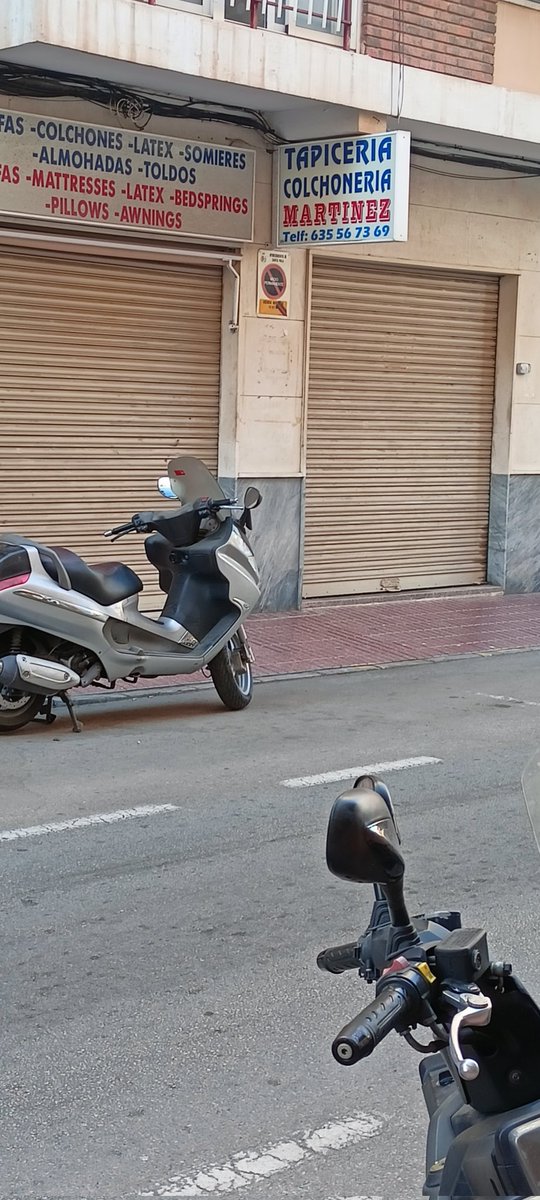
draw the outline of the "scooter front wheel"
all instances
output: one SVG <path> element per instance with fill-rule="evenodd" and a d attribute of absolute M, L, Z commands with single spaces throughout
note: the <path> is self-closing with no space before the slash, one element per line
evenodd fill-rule
<path fill-rule="evenodd" d="M 250 703 L 253 693 L 253 679 L 252 664 L 247 658 L 244 645 L 239 635 L 235 634 L 229 642 L 208 665 L 215 688 L 223 704 L 230 710 L 237 711 L 243 709 Z"/>

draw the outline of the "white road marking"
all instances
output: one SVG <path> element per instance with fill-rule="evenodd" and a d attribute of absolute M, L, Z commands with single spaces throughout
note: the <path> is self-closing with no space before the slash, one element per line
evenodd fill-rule
<path fill-rule="evenodd" d="M 307 1132 L 293 1140 L 281 1142 L 261 1152 L 240 1152 L 222 1166 L 212 1166 L 191 1177 L 172 1176 L 167 1183 L 155 1187 L 153 1191 L 139 1192 L 140 1197 L 153 1197 L 162 1200 L 183 1200 L 187 1198 L 232 1192 L 291 1168 L 310 1159 L 315 1155 L 328 1153 L 377 1135 L 382 1131 L 382 1121 L 365 1113 L 358 1113 L 341 1121 L 331 1122 L 316 1130 Z M 351 1197 L 347 1200 L 371 1200 L 367 1197 Z"/>
<path fill-rule="evenodd" d="M 405 759 L 358 766 L 343 769 L 314 775 L 288 779 L 281 781 L 283 786 L 290 788 L 299 788 L 346 780 L 365 774 L 373 774 L 386 773 L 420 767 L 440 764 L 442 760 L 432 757 L 420 756 Z"/>
<path fill-rule="evenodd" d="M 143 805 L 128 809 L 70 819 L 63 821 L 53 822 L 37 826 L 25 827 L 9 830 L 0 830 L 0 842 L 12 841 L 92 826 L 106 825 L 126 820 L 176 811 L 178 806 L 171 804 L 161 804 L 157 805 Z"/>
<path fill-rule="evenodd" d="M 477 697 L 488 698 L 499 702 L 512 703 L 527 706 L 540 707 L 540 702 L 538 702 L 516 698 L 511 696 L 497 695 L 482 693 L 477 693 Z"/>

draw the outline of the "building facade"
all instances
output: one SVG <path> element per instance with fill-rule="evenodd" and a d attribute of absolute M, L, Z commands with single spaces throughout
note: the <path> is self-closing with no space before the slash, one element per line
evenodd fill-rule
<path fill-rule="evenodd" d="M 540 2 L 524 0 L 295 0 L 3 0 L 0 17 L 0 522 L 96 559 L 103 557 L 102 531 L 135 510 L 155 505 L 154 481 L 167 458 L 182 452 L 199 454 L 231 488 L 256 483 L 264 496 L 254 534 L 269 609 L 297 608 L 304 599 L 488 583 L 513 591 L 540 590 L 540 560 L 536 534 L 540 481 Z M 407 240 L 372 238 L 366 155 L 391 133 L 409 135 Z M 351 225 L 348 210 L 331 203 L 332 176 L 310 168 L 319 200 L 305 217 L 302 171 L 289 197 L 287 238 L 276 245 L 277 163 L 285 145 L 291 147 L 288 163 L 360 161 L 366 193 Z M 129 559 L 150 584 L 149 607 L 157 599 L 139 547 Z"/>

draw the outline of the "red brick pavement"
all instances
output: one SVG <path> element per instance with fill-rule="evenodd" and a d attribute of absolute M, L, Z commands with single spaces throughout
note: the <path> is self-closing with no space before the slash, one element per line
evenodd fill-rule
<path fill-rule="evenodd" d="M 252 620 L 250 630 L 259 674 L 276 674 L 307 670 L 370 666 L 443 657 L 540 647 L 540 595 L 512 596 L 494 596 L 488 597 L 397 600 L 320 608 L 298 614 L 262 615 Z"/>
<path fill-rule="evenodd" d="M 321 606 L 300 613 L 261 614 L 249 620 L 249 632 L 255 655 L 255 674 L 260 677 L 341 668 L 367 667 L 464 655 L 540 648 L 540 595 L 496 595 L 392 600 Z M 202 675 L 140 682 L 139 687 L 163 687 L 198 682 Z"/>

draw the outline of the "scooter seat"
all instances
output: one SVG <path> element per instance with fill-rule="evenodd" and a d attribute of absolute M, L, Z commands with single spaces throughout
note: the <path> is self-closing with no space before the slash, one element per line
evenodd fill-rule
<path fill-rule="evenodd" d="M 136 573 L 124 563 L 109 561 L 95 564 L 91 566 L 72 551 L 64 547 L 54 546 L 53 549 L 65 567 L 73 588 L 103 606 L 109 606 L 138 593 L 143 589 L 143 583 Z M 43 564 L 48 573 L 58 582 L 54 559 L 48 559 L 45 553 L 43 557 Z"/>

